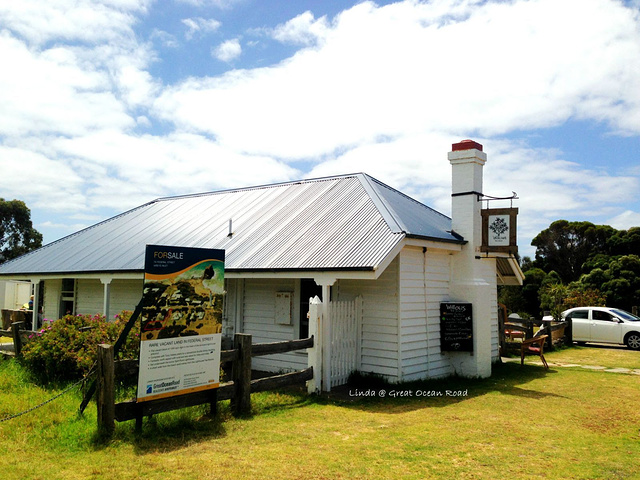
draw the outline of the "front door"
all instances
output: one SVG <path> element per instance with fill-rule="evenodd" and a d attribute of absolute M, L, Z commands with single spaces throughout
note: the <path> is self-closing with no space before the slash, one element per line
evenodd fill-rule
<path fill-rule="evenodd" d="M 313 279 L 301 279 L 300 302 L 299 334 L 299 338 L 309 338 L 309 320 L 308 316 L 309 308 L 309 299 L 318 296 L 322 301 L 322 287 L 316 284 Z"/>
<path fill-rule="evenodd" d="M 572 321 L 573 341 L 585 342 L 590 341 L 590 327 L 589 310 L 587 309 L 582 310 L 577 310 L 570 313 L 569 317 Z"/>
<path fill-rule="evenodd" d="M 599 310 L 592 310 L 592 318 L 590 335 L 592 342 L 613 343 L 622 343 L 620 325 L 614 316 L 607 312 Z"/>

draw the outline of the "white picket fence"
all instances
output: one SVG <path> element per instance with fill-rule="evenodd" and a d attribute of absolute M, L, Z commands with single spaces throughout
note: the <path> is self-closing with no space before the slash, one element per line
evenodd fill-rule
<path fill-rule="evenodd" d="M 329 302 L 331 325 L 331 342 L 330 381 L 331 387 L 342 385 L 347 383 L 350 374 L 359 369 L 360 352 L 362 299 L 359 297 L 353 301 Z"/>
<path fill-rule="evenodd" d="M 314 380 L 309 383 L 309 391 L 330 391 L 331 387 L 342 385 L 347 383 L 349 375 L 360 368 L 361 354 L 361 331 L 363 306 L 362 298 L 358 297 L 352 301 L 333 301 L 324 306 L 317 297 L 310 302 L 310 332 L 316 340 L 313 348 L 309 350 L 309 365 L 314 367 Z"/>

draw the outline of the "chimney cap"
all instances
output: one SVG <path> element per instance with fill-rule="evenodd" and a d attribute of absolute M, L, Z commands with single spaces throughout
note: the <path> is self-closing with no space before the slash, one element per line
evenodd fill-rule
<path fill-rule="evenodd" d="M 461 151 L 465 150 L 476 149 L 483 152 L 483 146 L 475 141 L 469 139 L 465 139 L 458 143 L 452 144 L 452 151 Z"/>

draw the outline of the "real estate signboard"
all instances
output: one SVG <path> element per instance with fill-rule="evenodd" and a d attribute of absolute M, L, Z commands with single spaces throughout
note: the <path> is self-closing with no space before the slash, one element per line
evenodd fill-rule
<path fill-rule="evenodd" d="M 148 245 L 146 249 L 143 306 L 141 321 L 140 365 L 137 398 L 140 402 L 219 387 L 221 339 L 222 297 L 224 290 L 224 266 L 225 254 L 224 250 Z"/>

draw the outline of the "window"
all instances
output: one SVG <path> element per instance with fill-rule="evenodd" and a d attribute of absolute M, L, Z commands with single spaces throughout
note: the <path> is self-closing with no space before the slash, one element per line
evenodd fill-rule
<path fill-rule="evenodd" d="M 569 318 L 574 319 L 588 319 L 588 310 L 580 310 L 572 312 L 568 316 Z"/>
<path fill-rule="evenodd" d="M 593 310 L 592 312 L 592 316 L 593 320 L 609 321 L 613 320 L 610 314 L 606 312 L 598 310 Z"/>

